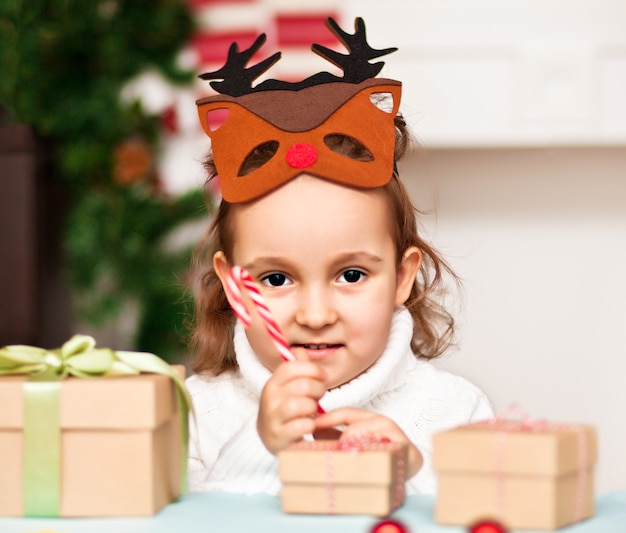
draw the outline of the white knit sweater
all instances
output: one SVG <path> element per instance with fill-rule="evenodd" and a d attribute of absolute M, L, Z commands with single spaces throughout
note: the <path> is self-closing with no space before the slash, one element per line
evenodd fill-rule
<path fill-rule="evenodd" d="M 413 322 L 408 310 L 400 310 L 394 316 L 388 346 L 377 362 L 365 372 L 348 383 L 327 392 L 320 402 L 325 411 L 347 406 L 362 408 L 383 414 L 395 421 L 424 455 L 424 466 L 407 484 L 407 493 L 435 493 L 436 477 L 432 467 L 432 436 L 435 432 L 468 422 L 492 417 L 492 411 L 486 396 L 466 379 L 438 369 L 428 362 L 416 358 L 410 350 Z M 248 342 L 243 328 L 237 323 L 234 340 L 240 370 L 215 376 L 195 375 L 188 378 L 187 386 L 193 400 L 196 420 L 190 426 L 189 473 L 189 491 L 222 491 L 242 493 L 278 493 L 281 486 L 277 473 L 277 459 L 265 449 L 256 431 L 256 423 L 260 393 L 271 372 L 258 361 Z"/>

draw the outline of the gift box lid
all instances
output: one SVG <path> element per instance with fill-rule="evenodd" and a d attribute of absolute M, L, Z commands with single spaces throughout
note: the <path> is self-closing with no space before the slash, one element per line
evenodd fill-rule
<path fill-rule="evenodd" d="M 571 424 L 539 424 L 529 428 L 520 423 L 505 420 L 473 423 L 435 434 L 433 438 L 433 466 L 439 473 L 454 471 L 469 473 L 491 473 L 496 472 L 509 474 L 558 476 L 593 465 L 597 460 L 597 440 L 595 428 L 589 425 Z"/>
<path fill-rule="evenodd" d="M 70 377 L 60 382 L 61 386 L 60 401 L 60 426 L 64 429 L 110 429 L 155 428 L 174 415 L 177 409 L 175 389 L 172 380 L 166 375 L 149 373 L 136 375 L 93 378 L 86 379 Z M 29 377 L 22 375 L 0 377 L 0 429 L 20 429 L 23 425 L 24 410 L 23 405 L 24 383 Z M 175 369 L 184 377 L 184 366 L 174 365 Z"/>
<path fill-rule="evenodd" d="M 279 464 L 279 477 L 283 483 L 328 483 L 329 477 L 335 483 L 347 483 L 363 485 L 375 485 L 392 484 L 399 476 L 403 476 L 406 462 L 406 446 L 393 442 L 372 443 L 362 448 L 352 448 L 342 449 L 336 440 L 319 440 L 314 442 L 304 441 L 293 444 L 278 454 Z"/>

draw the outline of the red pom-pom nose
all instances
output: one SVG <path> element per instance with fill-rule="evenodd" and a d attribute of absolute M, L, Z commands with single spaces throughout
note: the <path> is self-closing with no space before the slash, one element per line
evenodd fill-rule
<path fill-rule="evenodd" d="M 286 154 L 286 161 L 291 167 L 301 169 L 310 167 L 316 162 L 318 155 L 316 148 L 310 144 L 306 143 L 299 143 L 290 147 Z"/>

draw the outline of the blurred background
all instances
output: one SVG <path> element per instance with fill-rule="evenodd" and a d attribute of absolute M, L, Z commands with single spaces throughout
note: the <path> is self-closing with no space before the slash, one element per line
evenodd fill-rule
<path fill-rule="evenodd" d="M 626 420 L 619 407 L 626 404 L 626 344 L 623 339 L 626 322 L 626 5 L 620 0 L 318 0 L 314 2 L 279 0 L 55 1 L 25 2 L 5 0 L 0 4 L 0 102 L 4 103 L 0 125 L 0 345 L 22 343 L 57 346 L 73 332 L 90 332 L 103 345 L 154 351 L 171 360 L 185 360 L 185 319 L 191 307 L 186 282 L 190 250 L 203 233 L 219 191 L 208 191 L 208 209 L 203 203 L 201 161 L 209 145 L 197 122 L 194 100 L 212 92 L 196 75 L 221 67 L 232 40 L 247 48 L 260 32 L 269 35 L 258 59 L 280 49 L 284 56 L 265 76 L 293 81 L 332 67 L 308 50 L 312 42 L 341 49 L 322 22 L 330 15 L 351 32 L 355 15 L 365 18 L 370 44 L 376 48 L 398 46 L 380 75 L 403 80 L 402 110 L 419 142 L 401 165 L 401 174 L 421 212 L 422 229 L 463 280 L 463 290 L 449 299 L 459 320 L 458 346 L 435 363 L 467 377 L 484 389 L 499 412 L 515 402 L 536 418 L 594 424 L 599 430 L 600 450 L 596 487 L 600 491 L 626 488 Z"/>

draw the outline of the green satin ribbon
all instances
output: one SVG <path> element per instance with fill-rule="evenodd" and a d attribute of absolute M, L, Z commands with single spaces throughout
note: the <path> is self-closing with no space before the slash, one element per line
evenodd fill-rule
<path fill-rule="evenodd" d="M 60 400 L 60 388 L 58 382 L 25 382 L 23 455 L 24 459 L 23 472 L 24 512 L 25 516 L 59 516 L 60 496 L 59 486 L 61 453 L 59 416 Z"/>
<path fill-rule="evenodd" d="M 106 348 L 96 348 L 95 340 L 91 336 L 75 335 L 60 348 L 51 350 L 31 346 L 19 345 L 6 346 L 0 349 L 0 375 L 28 374 L 31 379 L 24 384 L 25 397 L 24 407 L 24 516 L 60 516 L 60 442 L 61 432 L 59 420 L 60 394 L 60 381 L 71 375 L 80 378 L 99 378 L 109 376 L 134 375 L 142 373 L 157 373 L 169 376 L 175 384 L 180 415 L 182 441 L 182 488 L 186 492 L 187 478 L 188 416 L 192 409 L 192 404 L 182 378 L 170 365 L 155 355 L 147 352 L 116 351 Z"/>

